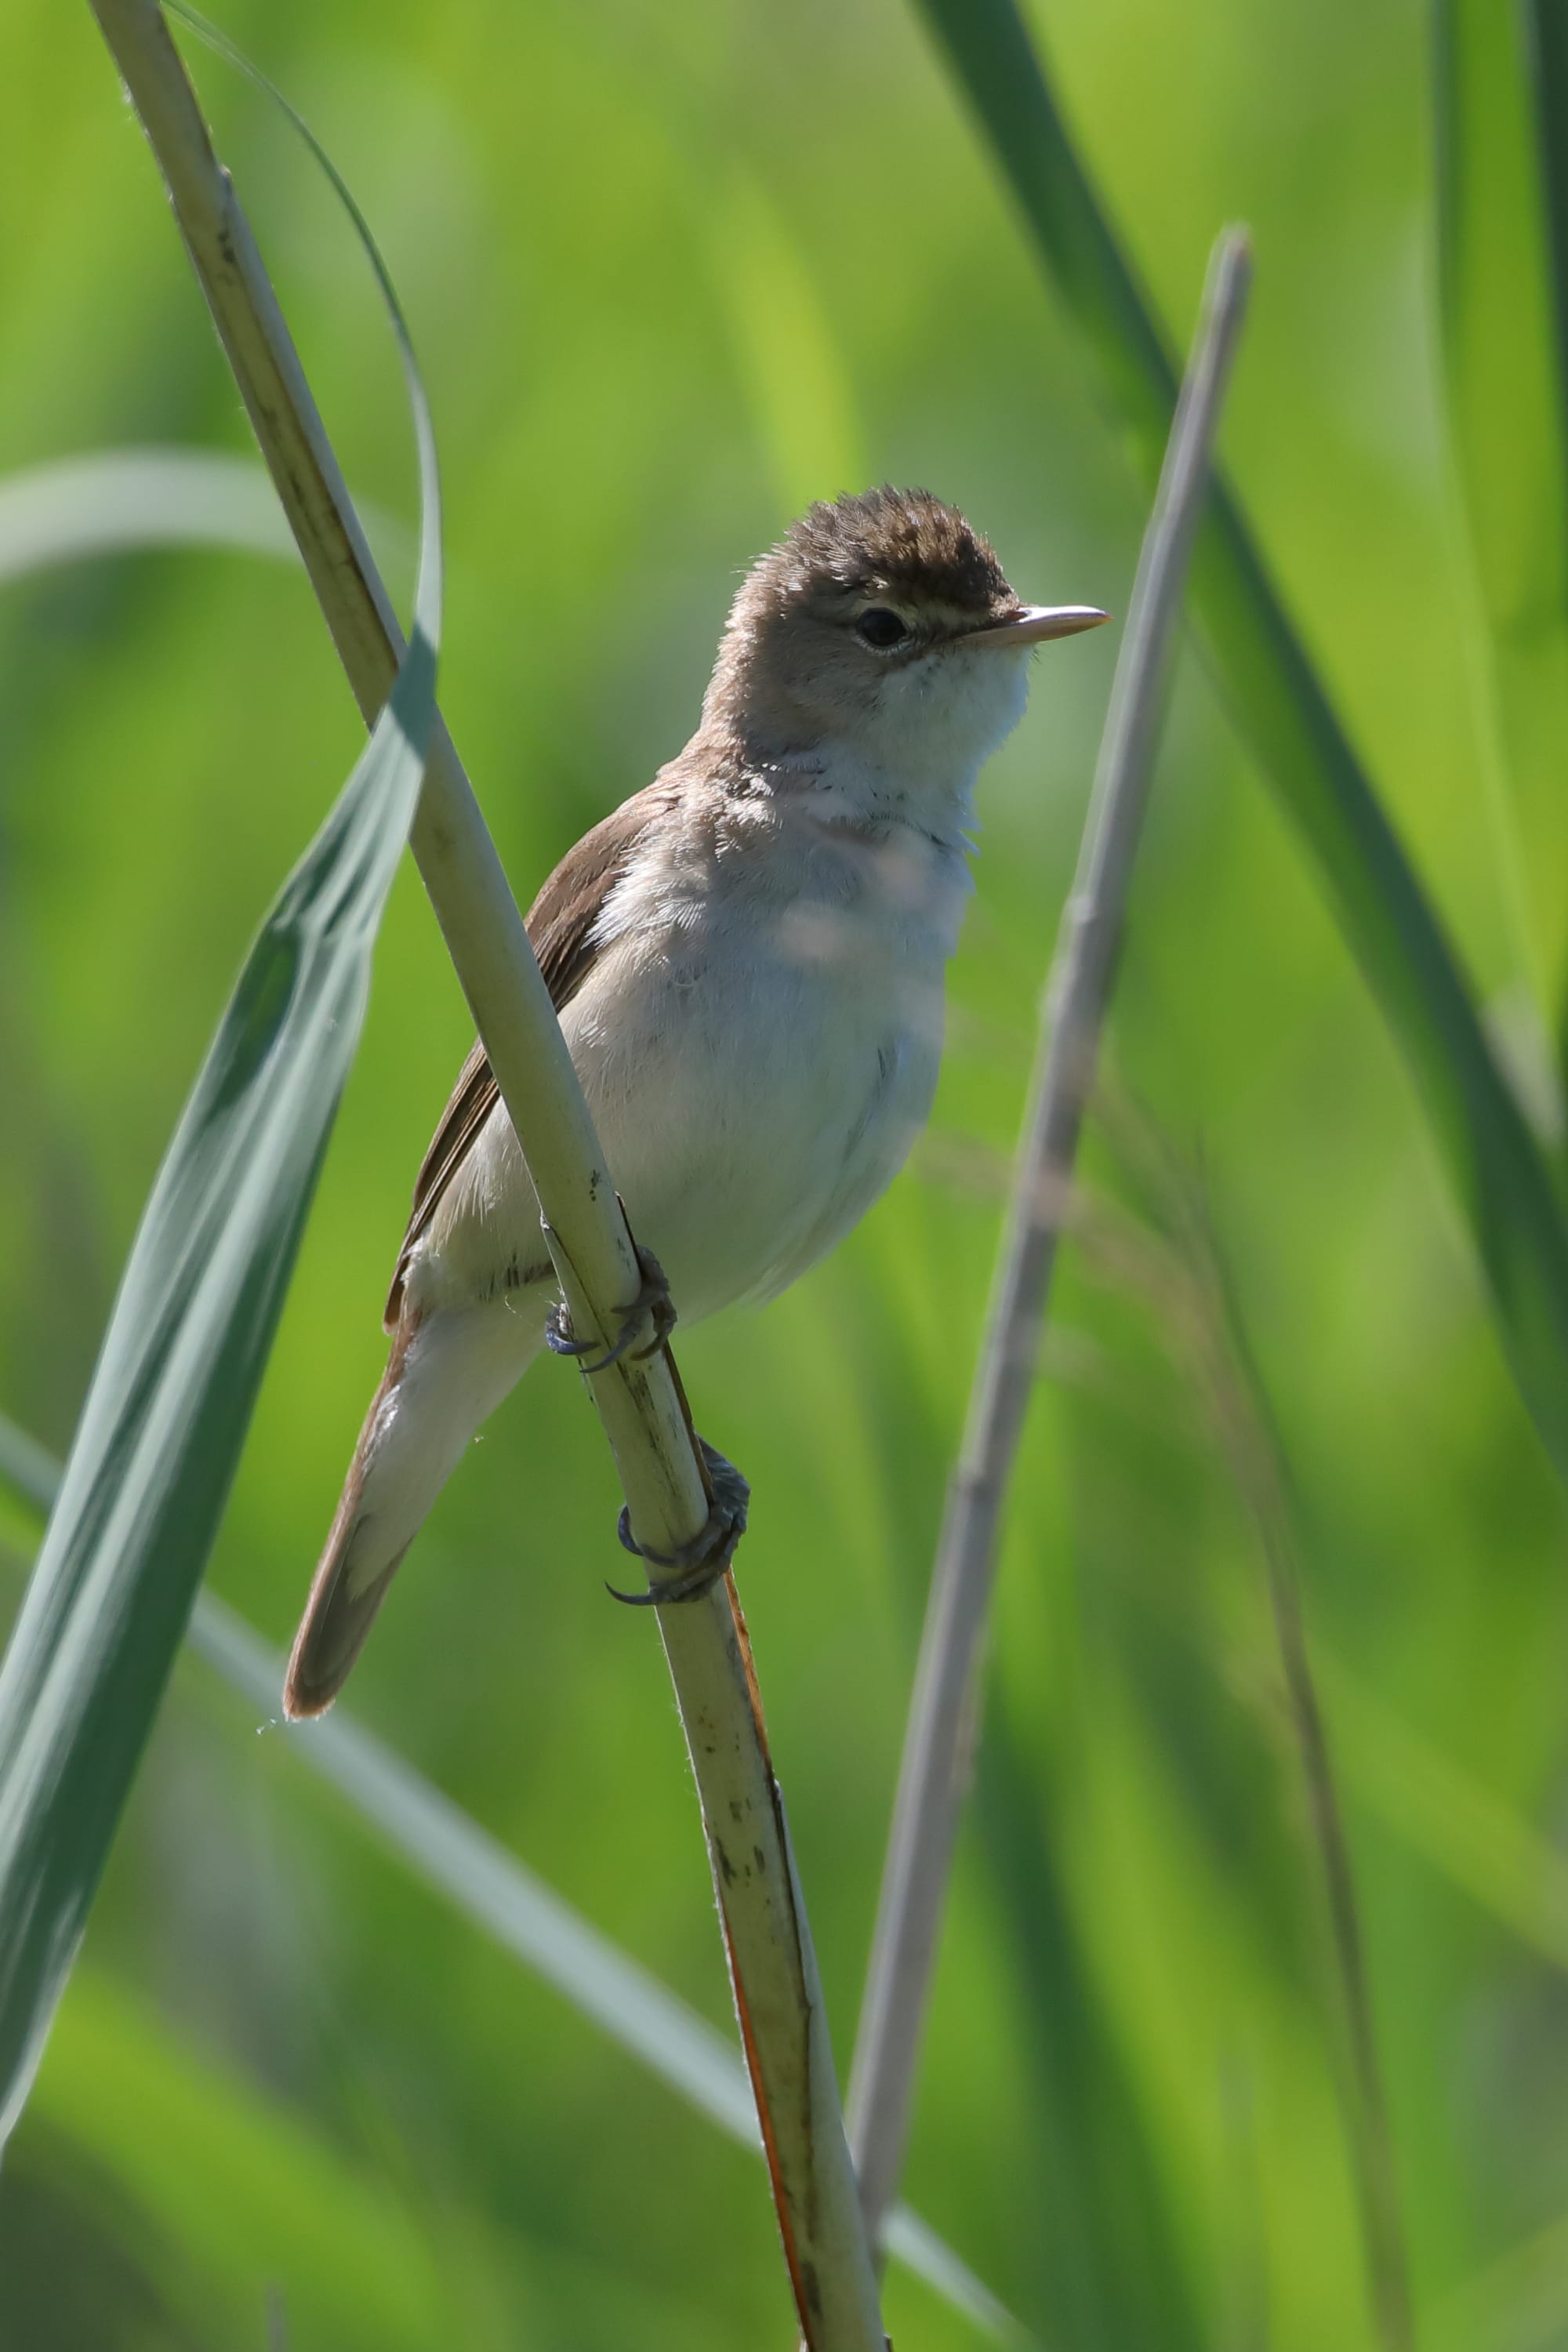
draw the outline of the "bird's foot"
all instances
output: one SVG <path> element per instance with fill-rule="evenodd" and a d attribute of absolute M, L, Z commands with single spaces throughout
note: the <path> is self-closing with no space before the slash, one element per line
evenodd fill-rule
<path fill-rule="evenodd" d="M 640 1548 L 632 1536 L 628 1510 L 623 1507 L 616 1530 L 625 1549 L 658 1568 L 680 1571 L 639 1593 L 629 1593 L 606 1586 L 614 1598 L 630 1606 L 657 1606 L 699 1599 L 727 1573 L 737 1544 L 746 1528 L 750 1493 L 749 1482 L 736 1467 L 699 1435 L 697 1441 L 706 1463 L 712 1500 L 707 1523 L 695 1538 L 668 1556 Z"/>
<path fill-rule="evenodd" d="M 653 1324 L 653 1337 L 647 1345 L 636 1350 L 632 1360 L 642 1360 L 667 1346 L 678 1318 L 663 1270 L 651 1252 L 634 1243 L 642 1282 L 635 1299 L 616 1310 L 623 1319 L 616 1343 L 595 1361 L 579 1361 L 584 1373 L 599 1373 L 625 1357 L 647 1323 Z M 579 1360 L 591 1355 L 597 1341 L 580 1341 L 573 1337 L 565 1307 L 556 1303 L 547 1311 L 545 1342 L 553 1353 Z"/>

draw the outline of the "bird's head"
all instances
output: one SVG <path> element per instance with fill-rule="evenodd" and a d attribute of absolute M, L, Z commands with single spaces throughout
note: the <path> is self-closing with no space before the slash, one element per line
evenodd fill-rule
<path fill-rule="evenodd" d="M 1110 616 L 1091 606 L 1026 606 L 1012 590 L 990 545 L 957 510 L 925 491 L 884 488 L 813 506 L 751 570 L 736 596 L 706 705 L 706 717 L 738 732 L 763 756 L 808 752 L 824 744 L 842 745 L 877 766 L 944 770 L 955 779 L 971 775 L 1016 723 L 1026 704 L 1028 653 L 1037 643 L 1097 626 Z"/>

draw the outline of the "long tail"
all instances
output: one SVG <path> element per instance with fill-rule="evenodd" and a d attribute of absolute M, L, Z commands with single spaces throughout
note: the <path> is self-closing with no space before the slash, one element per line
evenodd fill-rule
<path fill-rule="evenodd" d="M 363 1644 L 393 1576 L 472 1435 L 508 1393 L 542 1343 L 542 1305 L 536 1322 L 519 1293 L 508 1298 L 460 1310 L 438 1312 L 397 1331 L 385 1373 L 370 1406 L 291 1652 L 284 1689 L 284 1713 L 293 1719 L 317 1715 L 331 1704 Z"/>

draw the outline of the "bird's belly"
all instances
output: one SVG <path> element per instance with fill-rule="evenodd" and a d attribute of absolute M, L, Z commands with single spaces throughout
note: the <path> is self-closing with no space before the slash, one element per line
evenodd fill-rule
<path fill-rule="evenodd" d="M 564 1025 L 610 1167 L 638 1238 L 660 1258 L 683 1319 L 694 1320 L 740 1298 L 774 1294 L 835 1244 L 897 1173 L 929 1109 L 941 1053 L 941 969 L 874 960 L 854 971 L 766 952 L 742 957 L 708 954 L 693 967 L 674 957 L 645 958 L 636 974 L 616 971 L 614 954 L 567 1011 Z"/>

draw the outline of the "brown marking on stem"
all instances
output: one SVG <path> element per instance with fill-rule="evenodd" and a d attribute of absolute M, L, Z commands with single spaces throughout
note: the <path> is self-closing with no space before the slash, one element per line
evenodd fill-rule
<path fill-rule="evenodd" d="M 770 2106 L 753 2032 L 744 1986 L 737 1968 L 731 1926 L 721 1893 L 719 1905 L 744 2056 L 752 2084 L 786 2263 L 806 2352 L 817 2352 L 816 2323 L 820 2315 L 820 2290 L 814 2272 L 803 2267 L 795 2240 L 791 2203 L 781 2165 Z"/>

